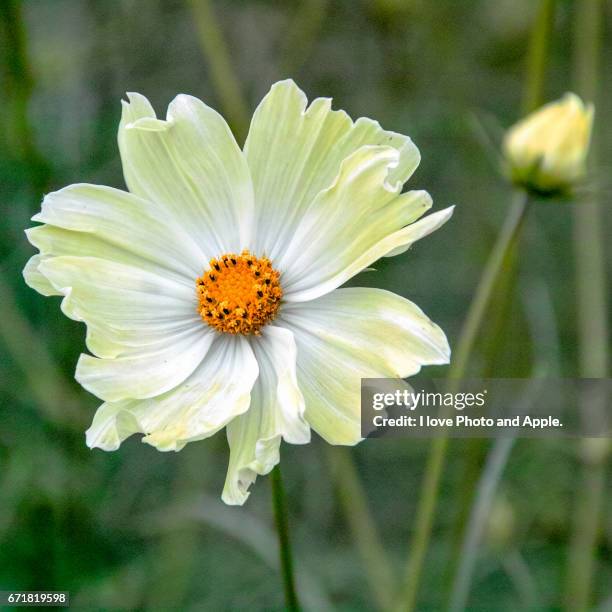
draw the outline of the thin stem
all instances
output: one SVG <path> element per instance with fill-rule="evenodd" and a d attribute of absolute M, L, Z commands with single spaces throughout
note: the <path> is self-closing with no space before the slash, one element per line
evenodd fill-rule
<path fill-rule="evenodd" d="M 525 114 L 529 113 L 541 105 L 544 98 L 544 80 L 543 76 L 546 72 L 548 58 L 549 44 L 554 26 L 556 0 L 541 0 L 538 12 L 532 29 L 527 59 L 526 81 L 525 85 L 522 109 Z"/>
<path fill-rule="evenodd" d="M 519 234 L 527 206 L 526 196 L 520 194 L 510 212 L 484 272 L 469 310 L 455 350 L 448 377 L 456 381 L 464 376 L 474 344 L 492 295 L 496 280 L 502 270 L 505 261 L 512 261 L 511 252 L 514 239 Z M 407 568 L 405 609 L 412 611 L 416 603 L 418 587 L 431 532 L 442 472 L 448 447 L 448 437 L 444 435 L 432 441 L 417 510 L 416 528 Z M 526 112 L 538 107 L 542 100 L 550 39 L 554 23 L 556 0 L 541 0 L 538 14 L 534 23 L 527 59 L 527 68 L 523 106 Z"/>
<path fill-rule="evenodd" d="M 295 586 L 293 566 L 289 535 L 288 520 L 285 497 L 280 470 L 280 466 L 276 465 L 272 471 L 270 476 L 275 521 L 279 542 L 280 561 L 285 597 L 286 609 L 290 611 L 299 611 L 299 606 Z"/>
<path fill-rule="evenodd" d="M 605 446 L 610 442 L 606 439 L 583 439 L 582 457 L 583 467 L 579 482 L 575 510 L 574 528 L 569 549 L 567 573 L 567 588 L 565 596 L 565 609 L 569 612 L 582 612 L 590 609 L 591 590 L 596 564 L 596 547 L 601 521 L 602 507 L 606 492 L 606 460 L 609 451 Z"/>
<path fill-rule="evenodd" d="M 508 553 L 502 560 L 502 565 L 505 571 L 514 585 L 518 595 L 522 602 L 523 609 L 528 610 L 534 610 L 543 609 L 539 602 L 539 598 L 536 584 L 529 567 L 517 548 L 515 548 Z"/>
<path fill-rule="evenodd" d="M 426 553 L 428 547 L 433 521 L 435 508 L 438 496 L 440 480 L 448 443 L 448 438 L 445 434 L 433 439 L 420 492 L 416 515 L 415 525 L 407 567 L 402 609 L 410 612 L 415 609 L 419 585 Z"/>
<path fill-rule="evenodd" d="M 518 192 L 506 218 L 499 236 L 487 263 L 472 301 L 459 338 L 449 370 L 448 378 L 453 379 L 459 379 L 464 376 L 475 341 L 491 298 L 496 281 L 512 246 L 521 229 L 528 206 L 528 198 L 524 193 Z"/>
<path fill-rule="evenodd" d="M 478 552 L 497 488 L 513 447 L 516 436 L 516 431 L 509 436 L 496 439 L 488 455 L 484 469 L 479 480 L 474 502 L 470 511 L 468 524 L 463 539 L 459 557 L 460 561 L 453 582 L 449 608 L 450 612 L 459 612 L 465 609 L 468 601 L 474 571 L 478 557 Z M 533 379 L 522 397 L 518 401 L 520 413 L 525 414 L 537 399 L 541 384 L 537 379 Z"/>
<path fill-rule="evenodd" d="M 575 206 L 575 231 L 574 236 L 580 343 L 580 367 L 582 376 L 591 377 L 607 377 L 609 365 L 609 332 L 607 318 L 605 256 L 602 235 L 604 225 L 599 204 L 595 195 L 591 201 Z M 600 74 L 599 62 L 601 21 L 603 6 L 601 0 L 591 0 L 587 2 L 577 3 L 578 10 L 575 41 L 575 78 L 577 91 L 589 102 L 594 102 L 597 96 L 597 85 Z M 596 130 L 593 138 L 591 161 L 596 160 L 598 143 Z"/>
<path fill-rule="evenodd" d="M 503 263 L 511 246 L 519 235 L 528 207 L 528 197 L 521 193 L 514 202 L 486 265 L 467 314 L 448 375 L 449 379 L 456 381 L 464 376 L 475 340 L 483 322 L 496 282 L 503 267 Z M 441 476 L 448 444 L 448 436 L 444 435 L 433 440 L 425 471 L 416 514 L 415 533 L 413 539 L 407 568 L 403 608 L 410 611 L 415 608 L 421 574 L 428 545 L 439 491 Z"/>
<path fill-rule="evenodd" d="M 186 0 L 192 12 L 199 37 L 199 42 L 208 65 L 210 76 L 225 114 L 239 141 L 244 141 L 249 124 L 247 107 L 241 89 L 239 80 L 233 67 L 227 45 L 213 7 L 210 0 Z"/>
<path fill-rule="evenodd" d="M 365 492 L 349 450 L 345 448 L 329 446 L 327 450 L 340 502 L 345 513 L 354 539 L 356 543 L 366 571 L 366 578 L 375 597 L 379 608 L 385 610 L 390 608 L 395 591 L 395 578 L 391 565 L 382 545 L 377 527 L 370 512 Z"/>
<path fill-rule="evenodd" d="M 579 368 L 582 377 L 607 377 L 609 367 L 609 332 L 607 320 L 607 284 L 600 204 L 596 194 L 592 201 L 577 204 L 574 211 L 574 246 L 576 273 L 579 346 Z M 609 441 L 604 439 L 583 439 L 581 443 L 582 473 L 577 490 L 574 528 L 569 548 L 565 602 L 566 609 L 579 612 L 589 609 L 593 579 L 596 567 L 596 549 L 606 488 L 606 465 L 609 452 Z M 574 48 L 574 77 L 578 93 L 591 102 L 596 102 L 600 69 L 602 20 L 603 4 L 600 0 L 576 3 L 576 18 Z M 605 397 L 597 394 L 581 398 L 585 405 L 594 410 L 605 410 Z M 597 157 L 597 130 L 592 147 L 592 159 Z"/>
<path fill-rule="evenodd" d="M 526 59 L 525 82 L 522 109 L 524 114 L 530 113 L 544 103 L 544 87 L 549 55 L 549 49 L 555 22 L 557 4 L 555 0 L 540 0 L 531 33 Z M 493 289 L 496 295 L 495 307 L 490 310 L 490 318 L 487 342 L 483 351 L 484 376 L 492 376 L 499 356 L 499 352 L 504 345 L 503 339 L 508 332 L 507 320 L 511 312 L 512 296 L 516 287 L 518 255 L 515 245 L 511 245 L 504 260 L 500 280 Z M 469 514 L 473 491 L 479 469 L 481 454 L 480 441 L 475 439 L 469 444 L 467 453 L 460 458 L 460 474 L 456 488 L 462 488 L 457 495 L 458 499 L 456 517 L 453 527 L 455 537 L 449 565 L 449 572 L 459 563 L 462 537 Z M 462 348 L 460 340 L 458 349 Z"/>
<path fill-rule="evenodd" d="M 462 547 L 461 563 L 458 569 L 451 596 L 450 612 L 459 612 L 465 609 L 469 594 L 472 577 L 483 532 L 486 525 L 487 518 L 494 500 L 495 493 L 515 440 L 514 436 L 496 439 L 488 457 L 479 484 Z"/>

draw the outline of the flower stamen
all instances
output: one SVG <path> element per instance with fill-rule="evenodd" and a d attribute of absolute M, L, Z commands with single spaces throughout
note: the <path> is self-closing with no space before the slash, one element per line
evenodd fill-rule
<path fill-rule="evenodd" d="M 198 297 L 198 312 L 205 322 L 219 331 L 232 334 L 260 335 L 262 327 L 276 316 L 283 293 L 279 281 L 279 273 L 273 268 L 269 259 L 262 257 L 255 257 L 247 249 L 239 255 L 231 253 L 210 260 L 208 270 L 200 277 L 196 278 L 196 289 Z"/>

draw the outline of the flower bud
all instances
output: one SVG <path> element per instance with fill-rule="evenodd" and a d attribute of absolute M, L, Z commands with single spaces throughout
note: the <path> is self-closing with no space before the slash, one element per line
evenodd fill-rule
<path fill-rule="evenodd" d="M 532 113 L 509 129 L 504 137 L 503 148 L 512 181 L 527 190 L 542 195 L 553 195 L 567 193 L 584 176 L 591 132 L 594 110 L 592 105 L 585 105 L 577 95 L 568 92 L 560 100 L 548 104 Z"/>

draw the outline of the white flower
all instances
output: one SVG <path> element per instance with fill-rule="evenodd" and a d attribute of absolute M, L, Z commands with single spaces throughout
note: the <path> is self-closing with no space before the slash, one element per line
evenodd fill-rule
<path fill-rule="evenodd" d="M 510 128 L 504 138 L 503 148 L 513 181 L 524 188 L 544 194 L 567 191 L 584 177 L 591 133 L 594 110 L 592 105 L 585 105 L 579 97 L 572 93 L 568 93 L 560 100 L 547 104 L 529 115 Z"/>
<path fill-rule="evenodd" d="M 196 98 L 181 94 L 170 103 L 166 120 L 157 119 L 149 102 L 141 95 L 129 94 L 123 110 L 118 139 L 128 193 L 104 186 L 77 184 L 47 195 L 35 220 L 44 224 L 27 230 L 28 239 L 41 251 L 25 265 L 25 281 L 43 295 L 63 295 L 63 313 L 87 325 L 87 347 L 93 355 L 80 355 L 75 378 L 88 390 L 103 400 L 87 433 L 87 445 L 113 451 L 132 433 L 145 433 L 143 440 L 160 450 L 181 450 L 188 442 L 205 439 L 226 426 L 231 458 L 222 498 L 229 504 L 243 504 L 256 475 L 268 473 L 279 460 L 280 439 L 296 444 L 309 442 L 311 427 L 331 444 L 356 444 L 360 439 L 360 377 L 405 377 L 416 373 L 422 365 L 448 363 L 450 350 L 443 332 L 410 301 L 381 289 L 337 288 L 380 257 L 399 254 L 444 223 L 453 212 L 450 208 L 416 221 L 432 204 L 426 191 L 400 191 L 419 163 L 419 151 L 408 137 L 383 130 L 377 122 L 364 118 L 354 122 L 342 111 L 332 111 L 330 99 L 315 99 L 308 107 L 304 93 L 290 80 L 276 83 L 256 110 L 244 148 L 241 152 L 223 117 Z"/>

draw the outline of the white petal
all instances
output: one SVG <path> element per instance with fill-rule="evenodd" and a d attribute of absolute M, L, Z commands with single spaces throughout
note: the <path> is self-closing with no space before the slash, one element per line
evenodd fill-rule
<path fill-rule="evenodd" d="M 269 325 L 264 328 L 261 337 L 255 338 L 251 343 L 259 364 L 260 375 L 253 389 L 251 408 L 247 412 L 230 422 L 227 427 L 227 432 L 230 449 L 230 461 L 222 499 L 229 504 L 243 504 L 249 496 L 248 489 L 259 474 L 267 474 L 279 461 L 279 450 L 281 439 L 294 444 L 302 444 L 310 441 L 310 429 L 304 418 L 304 400 L 296 381 L 296 346 L 292 333 L 288 330 Z"/>
<path fill-rule="evenodd" d="M 283 299 L 287 302 L 304 302 L 315 299 L 332 291 L 382 257 L 399 253 L 408 249 L 418 240 L 430 234 L 449 220 L 455 208 L 451 206 L 428 216 L 383 238 L 371 246 L 359 255 L 359 250 L 344 252 L 342 257 L 338 256 L 331 250 L 329 255 L 330 261 L 318 268 L 311 266 L 292 287 L 286 289 Z"/>
<path fill-rule="evenodd" d="M 394 235 L 391 243 L 400 244 L 384 254 L 385 257 L 392 257 L 406 252 L 415 242 L 437 230 L 449 220 L 454 211 L 454 206 L 452 206 L 432 214 L 410 225 Z M 383 250 L 387 248 L 385 243 Z"/>
<path fill-rule="evenodd" d="M 55 289 L 48 280 L 39 270 L 39 265 L 43 260 L 49 257 L 38 254 L 31 257 L 26 264 L 22 273 L 26 284 L 41 294 L 45 296 L 61 295 L 61 292 Z"/>
<path fill-rule="evenodd" d="M 276 420 L 275 428 L 279 431 L 286 442 L 294 444 L 303 444 L 309 442 L 310 438 L 309 428 L 304 418 L 304 398 L 298 386 L 296 374 L 297 348 L 293 334 L 287 329 L 272 325 L 268 325 L 263 328 L 261 336 L 252 338 L 251 344 L 255 355 L 262 368 L 272 384 L 276 381 L 276 390 L 268 400 L 271 407 L 269 417 Z"/>
<path fill-rule="evenodd" d="M 146 98 L 137 94 L 129 93 L 129 103 L 125 102 L 118 137 L 125 178 L 130 191 L 167 209 L 200 246 L 209 259 L 227 252 L 237 252 L 247 244 L 252 226 L 253 202 L 253 190 L 248 166 L 244 157 L 224 119 L 215 111 L 196 98 L 180 94 L 169 105 L 166 120 L 158 120 Z"/>
<path fill-rule="evenodd" d="M 46 259 L 39 264 L 39 269 L 58 292 L 65 296 L 62 302 L 62 310 L 69 318 L 87 323 L 87 346 L 92 353 L 104 358 L 116 357 L 138 347 L 142 347 L 190 328 L 197 330 L 206 327 L 197 313 L 197 299 L 194 285 L 184 284 L 158 274 L 125 265 L 91 257 L 60 256 Z"/>
<path fill-rule="evenodd" d="M 118 403 L 105 403 L 100 406 L 96 412 L 91 425 L 86 432 L 86 443 L 89 448 L 98 448 L 109 451 L 113 451 L 118 449 L 122 441 L 134 433 L 140 430 L 138 423 L 134 417 L 126 408 L 131 402 L 120 402 Z"/>
<path fill-rule="evenodd" d="M 144 399 L 154 397 L 172 389 L 184 381 L 198 366 L 208 351 L 217 334 L 202 322 L 200 328 L 192 327 L 179 333 L 166 335 L 162 339 L 115 358 L 107 359 L 94 357 L 84 354 L 80 356 L 76 370 L 75 378 L 84 388 L 104 400 L 114 402 L 126 399 Z"/>
<path fill-rule="evenodd" d="M 331 111 L 331 99 L 317 98 L 307 107 L 306 95 L 290 79 L 274 84 L 255 111 L 244 150 L 252 173 L 256 202 L 257 230 L 252 248 L 256 254 L 266 254 L 274 260 L 286 249 L 306 210 L 320 191 L 332 185 L 343 161 L 363 145 L 384 145 L 396 149 L 398 153 L 394 168 L 389 172 L 388 180 L 395 187 L 404 183 L 417 167 L 420 159 L 418 150 L 408 137 L 382 129 L 378 123 L 364 117 L 355 122 L 343 111 Z"/>
<path fill-rule="evenodd" d="M 407 247 L 417 239 L 439 226 L 451 215 L 451 209 L 412 223 L 431 206 L 431 197 L 425 191 L 415 191 L 401 194 L 387 181 L 389 171 L 398 161 L 398 152 L 393 148 L 368 146 L 359 149 L 344 161 L 333 185 L 329 188 L 320 192 L 304 213 L 288 247 L 275 263 L 281 272 L 285 301 L 302 301 L 316 298 L 334 289 L 379 258 L 399 247 Z"/>
<path fill-rule="evenodd" d="M 383 290 L 359 288 L 348 288 L 335 291 L 306 304 L 286 304 L 278 321 L 293 331 L 298 346 L 298 382 L 306 400 L 306 419 L 315 430 L 331 444 L 354 444 L 360 440 L 360 378 L 393 377 L 403 378 L 417 373 L 422 365 L 448 363 L 450 350 L 444 333 L 424 315 L 418 307 L 404 298 Z"/>
<path fill-rule="evenodd" d="M 189 442 L 209 437 L 226 425 L 229 421 L 249 409 L 251 389 L 258 375 L 258 365 L 246 338 L 217 335 L 215 341 L 201 364 L 183 383 L 170 391 L 154 398 L 136 401 L 132 400 L 104 404 L 99 408 L 87 433 L 87 445 L 105 450 L 115 450 L 124 439 L 133 433 L 140 432 L 147 434 L 142 440 L 162 451 L 180 450 Z"/>
<path fill-rule="evenodd" d="M 107 187 L 87 184 L 75 184 L 47 195 L 43 200 L 42 210 L 32 219 L 50 225 L 27 229 L 28 238 L 43 254 L 93 256 L 150 269 L 164 268 L 176 275 L 184 277 L 193 281 L 201 273 L 206 262 L 205 254 L 186 232 L 179 227 L 168 213 L 154 204 L 128 193 Z"/>

